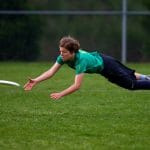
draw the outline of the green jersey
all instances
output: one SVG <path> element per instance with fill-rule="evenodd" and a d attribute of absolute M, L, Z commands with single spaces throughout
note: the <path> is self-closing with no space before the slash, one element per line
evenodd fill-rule
<path fill-rule="evenodd" d="M 94 52 L 90 53 L 83 50 L 79 50 L 76 54 L 75 52 L 75 57 L 73 61 L 63 61 L 62 57 L 61 56 L 61 55 L 58 56 L 56 61 L 58 62 L 56 63 L 62 64 L 60 65 L 66 64 L 70 67 L 74 69 L 75 69 L 76 73 L 76 74 L 85 73 L 100 73 L 100 72 L 104 67 L 103 60 L 99 53 L 98 52 Z"/>

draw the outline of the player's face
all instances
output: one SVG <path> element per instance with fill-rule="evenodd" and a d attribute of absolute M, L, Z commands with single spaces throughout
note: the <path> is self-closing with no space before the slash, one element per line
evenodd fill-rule
<path fill-rule="evenodd" d="M 73 60 L 74 56 L 74 53 L 69 53 L 71 52 L 66 49 L 62 47 L 60 47 L 60 54 L 62 57 L 63 61 Z"/>

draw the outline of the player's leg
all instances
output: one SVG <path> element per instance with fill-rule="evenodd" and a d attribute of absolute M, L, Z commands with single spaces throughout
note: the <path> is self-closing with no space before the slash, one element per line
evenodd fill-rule
<path fill-rule="evenodd" d="M 122 87 L 130 90 L 150 90 L 150 80 L 136 80 L 134 74 L 132 75 L 133 74 L 128 74 L 125 72 L 123 71 L 125 70 L 121 70 L 119 76 L 118 74 L 117 78 L 113 78 L 113 81 L 111 77 L 110 80 L 110 81 L 112 80 L 113 82 Z"/>
<path fill-rule="evenodd" d="M 137 80 L 134 82 L 134 86 L 133 90 L 150 90 L 150 80 Z"/>
<path fill-rule="evenodd" d="M 111 57 L 103 55 L 102 55 L 104 62 L 104 68 L 101 72 L 101 76 L 102 75 L 108 79 L 109 81 L 118 85 L 121 87 L 131 90 L 146 89 L 150 89 L 150 81 L 148 80 L 138 80 L 136 79 L 136 75 L 139 75 L 137 72 L 135 76 L 135 71 L 129 68 L 128 68 L 122 64 Z"/>
<path fill-rule="evenodd" d="M 131 90 L 150 90 L 150 80 L 136 80 L 134 76 L 126 74 L 126 72 L 122 71 L 121 70 L 120 74 L 114 77 L 110 76 L 112 77 L 109 77 L 109 81 L 118 85 L 121 87 Z"/>
<path fill-rule="evenodd" d="M 128 89 L 132 89 L 133 87 L 134 79 L 136 82 L 136 76 L 134 74 L 135 71 L 129 68 L 128 68 L 122 64 L 118 61 L 111 57 L 110 56 L 102 55 L 104 63 L 104 68 L 101 72 L 100 74 L 107 78 L 110 82 L 114 83 L 121 87 Z"/>

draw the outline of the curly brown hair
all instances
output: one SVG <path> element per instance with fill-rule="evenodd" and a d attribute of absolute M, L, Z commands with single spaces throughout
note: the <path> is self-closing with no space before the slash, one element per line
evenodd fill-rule
<path fill-rule="evenodd" d="M 77 40 L 73 37 L 69 36 L 65 36 L 64 38 L 63 36 L 59 42 L 59 47 L 61 47 L 65 48 L 72 53 L 75 52 L 75 53 L 78 52 L 79 48 L 80 50 L 80 44 L 78 40 Z"/>

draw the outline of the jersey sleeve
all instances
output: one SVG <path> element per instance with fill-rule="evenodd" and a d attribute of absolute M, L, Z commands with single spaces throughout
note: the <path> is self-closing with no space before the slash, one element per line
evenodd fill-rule
<path fill-rule="evenodd" d="M 65 64 L 64 63 L 64 60 L 63 62 L 61 55 L 59 55 L 56 60 L 57 63 L 61 65 Z"/>

